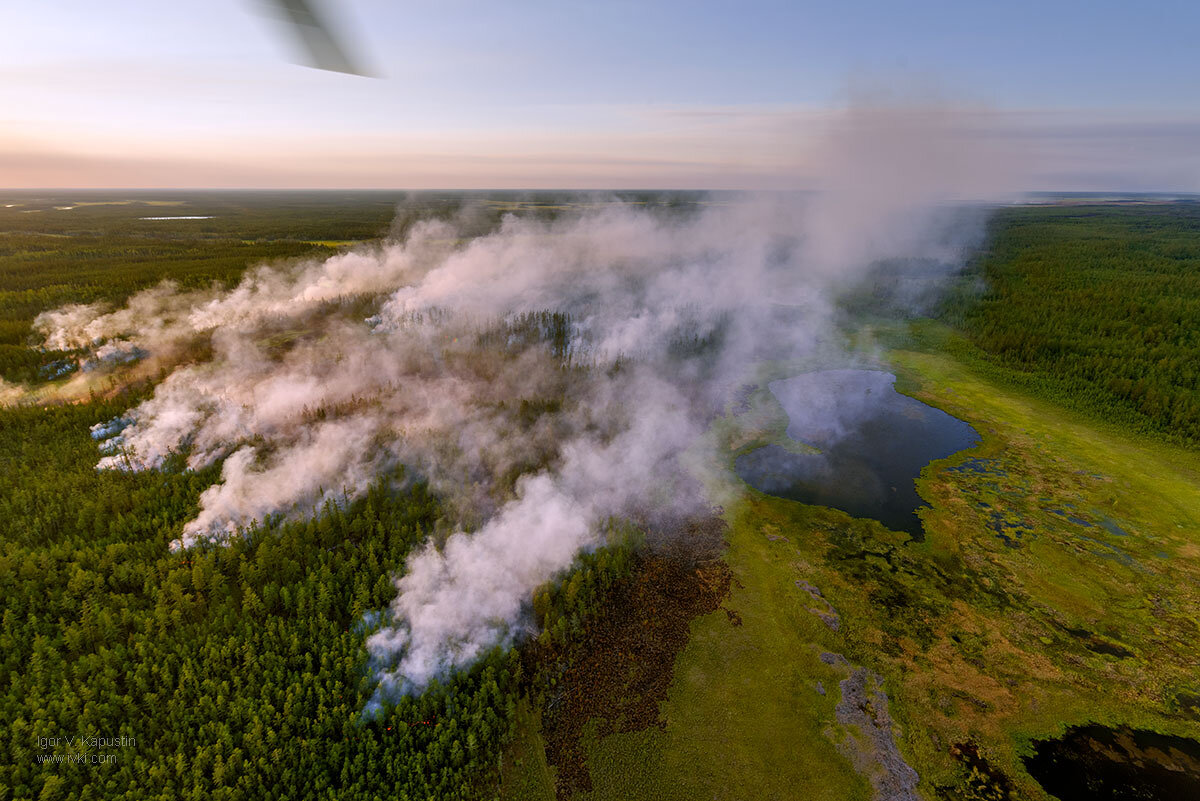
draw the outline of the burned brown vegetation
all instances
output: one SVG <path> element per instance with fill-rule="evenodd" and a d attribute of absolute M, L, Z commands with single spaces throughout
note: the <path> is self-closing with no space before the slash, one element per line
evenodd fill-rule
<path fill-rule="evenodd" d="M 660 544 L 634 553 L 629 573 L 597 598 L 577 637 L 564 645 L 543 640 L 530 650 L 544 685 L 542 720 L 547 761 L 557 769 L 557 796 L 562 799 L 592 787 L 584 740 L 584 728 L 595 719 L 599 736 L 666 726 L 658 710 L 671 685 L 676 657 L 688 642 L 692 619 L 719 610 L 731 584 L 731 571 L 719 556 L 724 524 L 718 517 L 684 525 Z"/>

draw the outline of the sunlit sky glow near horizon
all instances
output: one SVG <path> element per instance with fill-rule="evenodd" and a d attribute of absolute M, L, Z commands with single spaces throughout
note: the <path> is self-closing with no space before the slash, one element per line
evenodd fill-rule
<path fill-rule="evenodd" d="M 845 2 L 725 2 L 520 0 L 506 4 L 476 0 L 348 0 L 323 6 L 374 79 L 297 66 L 291 43 L 259 3 L 248 0 L 179 0 L 173 3 L 63 1 L 9 4 L 0 13 L 0 186 L 11 187 L 713 188 L 804 188 L 809 143 L 847 104 L 887 101 L 965 108 L 973 128 L 1012 143 L 1038 164 L 1028 189 L 1200 191 L 1200 6 L 1192 2 L 980 2 L 852 0 Z"/>

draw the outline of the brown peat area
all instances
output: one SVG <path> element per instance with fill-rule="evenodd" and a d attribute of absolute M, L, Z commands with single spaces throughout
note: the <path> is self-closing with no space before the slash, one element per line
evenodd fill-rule
<path fill-rule="evenodd" d="M 558 798 L 563 799 L 593 788 L 588 768 L 585 729 L 591 720 L 597 722 L 596 736 L 666 726 L 658 711 L 673 681 L 676 658 L 688 642 L 692 620 L 719 609 L 730 588 L 732 573 L 721 557 L 725 524 L 718 516 L 688 523 L 656 544 L 639 550 L 629 575 L 612 586 L 597 612 L 587 620 L 584 637 L 564 649 L 537 646 L 532 655 L 542 675 L 556 675 L 543 695 L 542 728 L 547 762 L 556 769 Z M 736 615 L 729 618 L 736 625 Z"/>

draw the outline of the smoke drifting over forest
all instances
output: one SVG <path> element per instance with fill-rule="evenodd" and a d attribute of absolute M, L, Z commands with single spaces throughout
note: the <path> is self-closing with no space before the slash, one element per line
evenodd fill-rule
<path fill-rule="evenodd" d="M 629 516 L 649 526 L 703 512 L 720 499 L 707 496 L 703 458 L 693 458 L 702 433 L 757 359 L 797 357 L 839 347 L 837 298 L 876 270 L 881 259 L 928 259 L 948 272 L 980 227 L 965 224 L 950 200 L 994 197 L 998 159 L 973 147 L 950 113 L 870 112 L 850 114 L 818 156 L 820 193 L 727 198 L 684 210 L 617 203 L 587 203 L 556 216 L 509 216 L 482 234 L 470 205 L 451 218 L 422 220 L 386 242 L 316 262 L 258 267 L 233 288 L 186 292 L 168 283 L 140 293 L 115 312 L 81 304 L 46 313 L 36 321 L 47 348 L 78 351 L 84 368 L 167 375 L 150 398 L 94 433 L 101 441 L 100 469 L 153 470 L 182 453 L 191 469 L 221 463 L 221 478 L 200 497 L 200 508 L 172 547 L 220 540 L 269 515 L 304 516 L 326 501 L 355 497 L 399 467 L 427 481 L 445 501 L 453 531 L 410 556 L 385 625 L 367 641 L 385 692 L 413 690 L 518 634 L 532 590 L 565 570 L 580 551 L 599 545 L 606 520 Z"/>

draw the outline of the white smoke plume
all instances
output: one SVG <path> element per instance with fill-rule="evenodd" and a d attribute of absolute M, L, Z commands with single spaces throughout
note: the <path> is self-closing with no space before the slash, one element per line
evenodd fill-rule
<path fill-rule="evenodd" d="M 705 509 L 707 500 L 679 461 L 757 359 L 803 355 L 838 341 L 835 296 L 861 279 L 881 257 L 956 260 L 965 242 L 949 201 L 986 197 L 998 164 L 944 114 L 877 113 L 848 117 L 820 155 L 818 194 L 724 197 L 686 214 L 612 202 L 550 220 L 515 215 L 477 236 L 474 218 L 422 222 L 401 238 L 318 262 L 259 267 L 233 288 L 184 293 L 168 283 L 137 295 L 118 311 L 75 305 L 41 315 L 36 324 L 49 348 L 79 351 L 86 357 L 132 353 L 167 375 L 149 398 L 102 432 L 101 469 L 155 470 L 180 453 L 192 469 L 222 462 L 220 482 L 209 488 L 173 548 L 220 540 L 269 515 L 303 516 L 327 500 L 358 496 L 384 472 L 401 463 L 427 479 L 461 526 L 439 547 L 431 542 L 409 558 L 386 626 L 367 641 L 384 691 L 415 689 L 516 635 L 532 590 L 565 570 L 581 550 L 596 546 L 603 521 L 622 515 L 680 515 Z"/>
<path fill-rule="evenodd" d="M 409 560 L 408 573 L 397 582 L 400 592 L 391 611 L 397 625 L 378 631 L 367 642 L 376 661 L 388 666 L 398 659 L 396 668 L 382 672 L 382 692 L 420 687 L 449 667 L 470 663 L 489 647 L 507 640 L 532 589 L 554 578 L 582 549 L 599 544 L 599 526 L 606 517 L 633 512 L 645 489 L 678 470 L 672 459 L 700 432 L 689 419 L 687 402 L 673 388 L 646 377 L 640 387 L 658 395 L 638 398 L 642 410 L 618 436 L 602 445 L 585 437 L 565 443 L 560 467 L 520 479 L 514 498 L 475 533 L 455 532 L 440 551 L 430 544 Z M 673 425 L 661 425 L 667 417 L 675 418 Z M 681 502 L 692 505 L 696 497 Z"/>

